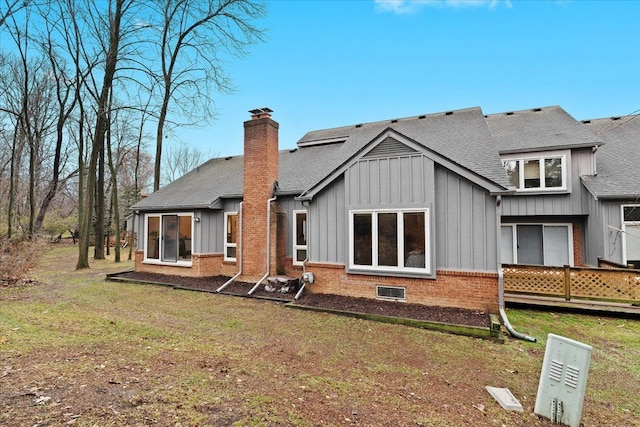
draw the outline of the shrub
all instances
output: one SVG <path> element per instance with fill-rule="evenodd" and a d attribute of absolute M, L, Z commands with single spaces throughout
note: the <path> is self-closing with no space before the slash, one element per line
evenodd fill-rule
<path fill-rule="evenodd" d="M 36 261 L 46 248 L 46 242 L 42 239 L 38 238 L 30 239 L 8 239 L 5 237 L 0 237 L 0 285 L 9 286 L 24 281 L 28 278 L 29 270 L 35 266 Z"/>

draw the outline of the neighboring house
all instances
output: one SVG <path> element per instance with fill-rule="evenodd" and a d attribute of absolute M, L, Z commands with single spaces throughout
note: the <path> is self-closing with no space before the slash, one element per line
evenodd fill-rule
<path fill-rule="evenodd" d="M 133 206 L 139 220 L 135 270 L 192 276 L 239 275 L 238 280 L 260 282 L 268 275 L 283 274 L 299 278 L 305 270 L 316 277 L 309 291 L 373 298 L 389 298 L 424 304 L 498 310 L 500 263 L 529 263 L 553 265 L 595 263 L 599 257 L 627 263 L 630 244 L 622 245 L 620 258 L 607 256 L 602 228 L 611 225 L 622 233 L 637 226 L 605 219 L 602 197 L 596 195 L 613 184 L 606 177 L 596 176 L 596 158 L 610 141 L 618 142 L 617 132 L 601 132 L 595 122 L 582 125 L 558 107 L 484 116 L 480 107 L 309 132 L 298 141 L 296 149 L 278 150 L 278 126 L 268 109 L 252 110 L 252 119 L 245 122 L 244 156 L 212 159 Z M 620 213 L 635 199 L 628 195 L 619 205 Z M 638 178 L 629 182 L 638 194 Z M 640 134 L 637 128 L 624 144 Z"/>

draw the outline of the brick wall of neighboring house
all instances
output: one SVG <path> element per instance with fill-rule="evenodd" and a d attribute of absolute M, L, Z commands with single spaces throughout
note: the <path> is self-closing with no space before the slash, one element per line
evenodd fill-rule
<path fill-rule="evenodd" d="M 584 228 L 581 223 L 573 223 L 573 244 L 574 262 L 574 266 L 584 266 Z"/>
<path fill-rule="evenodd" d="M 307 271 L 313 272 L 315 277 L 315 283 L 309 286 L 309 292 L 338 294 L 346 296 L 376 298 L 376 285 L 391 286 L 400 286 L 406 288 L 406 301 L 410 303 L 487 310 L 493 312 L 498 312 L 498 273 L 457 271 L 447 270 L 437 270 L 437 278 L 434 280 L 354 274 L 350 274 L 345 271 L 345 266 L 341 264 L 308 263 L 306 267 Z M 301 270 L 295 269 L 289 274 L 298 277 Z"/>
<path fill-rule="evenodd" d="M 156 273 L 189 277 L 200 277 L 221 275 L 228 276 L 232 276 L 236 274 L 238 268 L 234 262 L 223 261 L 223 254 L 192 254 L 192 266 L 164 265 L 143 263 L 144 255 L 144 251 L 136 251 L 135 256 L 135 271 Z"/>
<path fill-rule="evenodd" d="M 242 248 L 243 280 L 259 279 L 265 272 L 266 263 L 267 213 L 267 201 L 274 195 L 274 184 L 278 179 L 278 123 L 271 119 L 269 112 L 253 110 L 251 120 L 244 122 L 244 162 L 243 183 Z"/>

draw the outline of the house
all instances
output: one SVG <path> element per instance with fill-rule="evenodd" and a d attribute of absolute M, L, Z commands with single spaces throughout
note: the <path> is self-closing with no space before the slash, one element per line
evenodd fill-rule
<path fill-rule="evenodd" d="M 638 154 L 629 148 L 640 136 L 637 118 L 623 118 L 625 126 L 607 128 L 607 120 L 579 123 L 558 106 L 484 116 L 478 107 L 315 131 L 305 134 L 294 149 L 278 150 L 278 125 L 268 108 L 253 110 L 244 125 L 244 155 L 212 159 L 134 205 L 140 237 L 136 253 L 135 270 L 189 276 L 223 275 L 260 284 L 268 275 L 314 276 L 309 291 L 361 297 L 394 299 L 415 303 L 497 311 L 501 300 L 501 263 L 530 263 L 548 265 L 577 265 L 598 263 L 598 257 L 617 263 L 633 262 L 637 245 L 624 238 L 637 229 L 634 205 L 640 187 L 637 170 L 627 171 L 626 187 L 618 189 L 618 174 L 626 176 L 616 159 L 627 151 L 625 162 Z"/>

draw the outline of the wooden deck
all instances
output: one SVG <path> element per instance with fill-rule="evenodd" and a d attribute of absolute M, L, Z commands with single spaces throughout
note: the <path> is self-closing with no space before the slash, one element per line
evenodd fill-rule
<path fill-rule="evenodd" d="M 511 293 L 505 292 L 504 297 L 507 306 L 522 306 L 556 308 L 597 313 L 607 313 L 611 315 L 640 316 L 640 306 L 625 303 L 577 299 L 572 299 L 568 301 L 563 298 L 548 296 L 531 295 L 519 293 Z"/>

